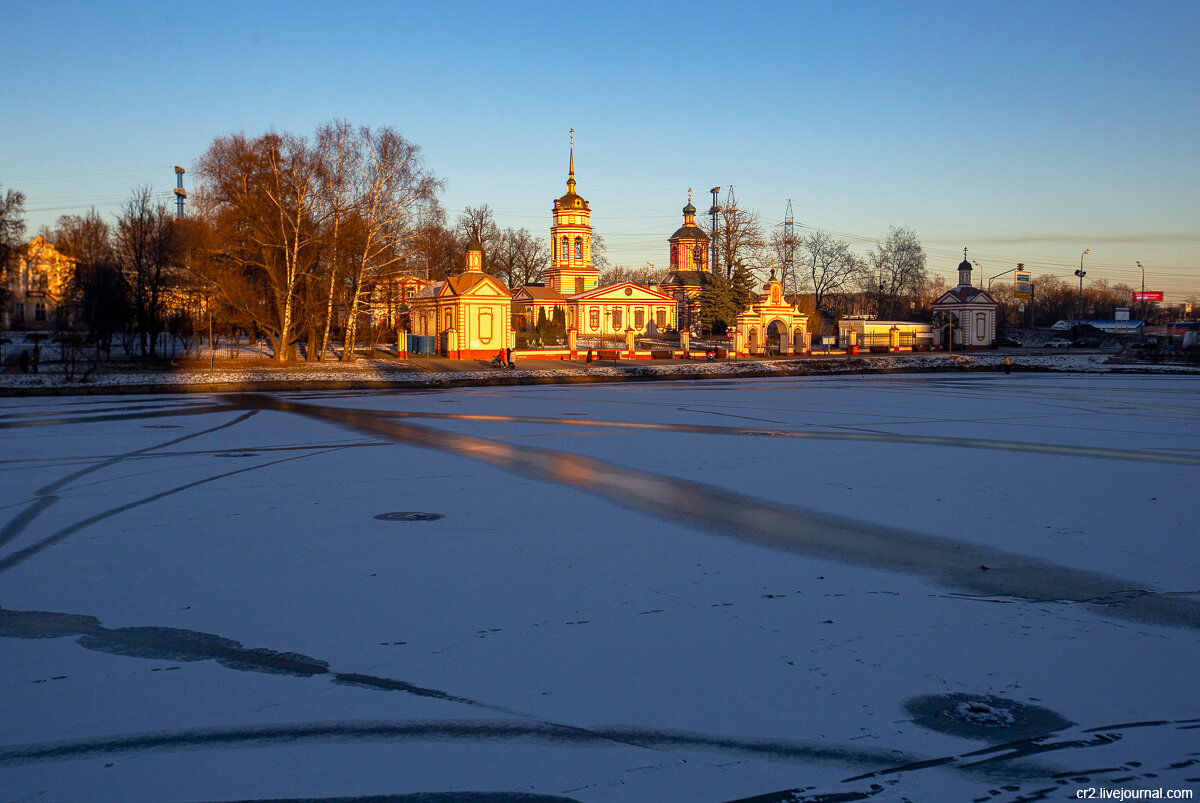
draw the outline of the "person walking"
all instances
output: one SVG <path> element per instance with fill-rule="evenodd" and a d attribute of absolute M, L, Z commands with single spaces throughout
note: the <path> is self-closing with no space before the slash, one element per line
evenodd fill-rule
<path fill-rule="evenodd" d="M 1008 356 L 1005 356 L 1003 362 L 1003 368 L 1006 375 L 1010 374 L 1011 370 L 1011 361 Z"/>

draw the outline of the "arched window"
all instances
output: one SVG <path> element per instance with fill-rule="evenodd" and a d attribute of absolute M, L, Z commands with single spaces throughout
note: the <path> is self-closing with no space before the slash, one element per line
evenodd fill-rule
<path fill-rule="evenodd" d="M 612 311 L 612 324 L 614 331 L 620 331 L 622 327 L 622 309 L 618 307 L 614 307 Z"/>
<path fill-rule="evenodd" d="M 575 242 L 575 252 L 574 256 L 576 260 L 583 260 L 583 242 L 581 237 L 576 237 Z"/>
<path fill-rule="evenodd" d="M 561 260 L 565 262 L 569 259 L 569 243 L 568 238 L 564 236 L 561 241 Z"/>
<path fill-rule="evenodd" d="M 666 326 L 666 310 L 660 307 L 656 312 L 656 322 L 658 327 L 662 328 Z"/>
<path fill-rule="evenodd" d="M 589 328 L 594 331 L 600 328 L 599 307 L 591 307 L 589 311 Z"/>
<path fill-rule="evenodd" d="M 645 309 L 642 307 L 637 307 L 634 312 L 634 327 L 640 330 L 645 326 Z"/>
<path fill-rule="evenodd" d="M 693 248 L 693 260 L 695 266 L 700 267 L 702 263 L 703 253 L 703 249 L 698 245 Z"/>
<path fill-rule="evenodd" d="M 575 292 L 576 294 L 584 292 L 584 281 L 583 277 L 575 277 Z"/>

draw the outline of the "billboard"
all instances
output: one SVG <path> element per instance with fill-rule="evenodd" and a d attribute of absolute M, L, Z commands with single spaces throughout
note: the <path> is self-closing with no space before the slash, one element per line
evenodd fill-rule
<path fill-rule="evenodd" d="M 1019 299 L 1027 299 L 1031 297 L 1032 291 L 1031 273 L 1023 270 L 1018 270 L 1015 274 L 1015 287 L 1014 296 Z"/>
<path fill-rule="evenodd" d="M 1163 299 L 1163 291 L 1133 291 L 1133 301 L 1157 301 L 1161 302 Z"/>

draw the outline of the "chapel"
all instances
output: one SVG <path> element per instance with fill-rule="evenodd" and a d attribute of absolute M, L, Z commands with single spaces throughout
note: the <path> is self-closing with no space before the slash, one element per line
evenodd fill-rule
<path fill-rule="evenodd" d="M 971 349 L 991 348 L 995 340 L 998 304 L 986 291 L 972 286 L 972 264 L 967 258 L 967 249 L 963 248 L 965 258 L 958 266 L 959 279 L 957 286 L 945 292 L 931 307 L 935 323 L 938 327 L 939 344 L 944 347 Z"/>

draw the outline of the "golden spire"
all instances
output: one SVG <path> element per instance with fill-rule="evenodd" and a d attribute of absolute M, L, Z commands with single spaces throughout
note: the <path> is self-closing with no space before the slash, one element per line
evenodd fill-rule
<path fill-rule="evenodd" d="M 576 189 L 576 184 L 574 176 L 573 161 L 573 127 L 570 130 L 570 161 L 568 183 L 567 181 L 569 193 L 575 193 Z"/>
<path fill-rule="evenodd" d="M 689 193 L 688 198 L 688 203 L 691 204 L 692 202 L 692 189 L 690 186 L 688 192 Z"/>

